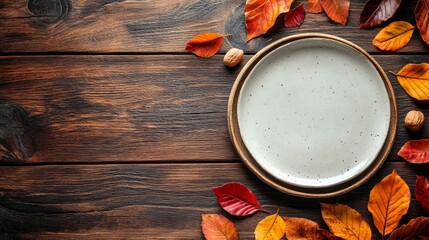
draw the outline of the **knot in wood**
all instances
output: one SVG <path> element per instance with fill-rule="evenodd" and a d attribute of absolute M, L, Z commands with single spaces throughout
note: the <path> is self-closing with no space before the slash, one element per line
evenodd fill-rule
<path fill-rule="evenodd" d="M 40 23 L 48 24 L 56 22 L 64 18 L 68 14 L 69 10 L 69 4 L 68 0 L 28 0 L 27 7 L 29 12 L 35 16 L 42 17 L 44 18 L 35 19 Z"/>
<path fill-rule="evenodd" d="M 0 163 L 10 162 L 11 163 L 22 163 L 26 161 L 33 155 L 34 151 L 32 140 L 29 133 L 30 121 L 29 113 L 19 105 L 11 103 L 0 104 Z"/>

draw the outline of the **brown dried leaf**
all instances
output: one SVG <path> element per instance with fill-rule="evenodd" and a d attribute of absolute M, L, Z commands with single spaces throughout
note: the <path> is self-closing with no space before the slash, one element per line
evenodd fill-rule
<path fill-rule="evenodd" d="M 388 240 L 405 240 L 403 239 L 412 240 L 425 240 L 429 239 L 429 218 L 425 217 L 420 217 L 413 219 L 408 223 L 393 231 Z"/>

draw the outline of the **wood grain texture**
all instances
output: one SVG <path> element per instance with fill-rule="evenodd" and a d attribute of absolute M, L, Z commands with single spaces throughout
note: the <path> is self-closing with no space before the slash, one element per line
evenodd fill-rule
<path fill-rule="evenodd" d="M 36 162 L 56 161 L 75 162 L 124 161 L 159 160 L 163 161 L 204 159 L 211 160 L 236 158 L 229 140 L 226 124 L 226 107 L 230 86 L 237 72 L 230 72 L 224 67 L 220 58 L 215 61 L 202 61 L 198 57 L 172 56 L 85 56 L 13 57 L 0 58 L 0 101 L 18 103 L 29 110 L 32 116 L 32 135 L 34 139 L 36 152 L 31 161 Z"/>
<path fill-rule="evenodd" d="M 273 213 L 280 207 L 282 215 L 292 217 L 304 217 L 314 220 L 326 228 L 321 217 L 319 202 L 341 203 L 349 205 L 361 213 L 371 226 L 373 231 L 373 240 L 381 238 L 373 226 L 371 216 L 366 207 L 370 189 L 385 176 L 395 169 L 408 185 L 413 186 L 416 174 L 427 175 L 427 167 L 416 167 L 403 162 L 385 164 L 379 172 L 368 182 L 351 193 L 333 199 L 314 200 L 291 197 L 269 187 L 256 178 L 239 163 L 209 164 L 167 164 L 109 165 L 35 166 L 1 167 L 0 176 L 0 224 L 2 228 L 3 239 L 184 239 L 202 239 L 200 227 L 202 213 L 216 213 L 224 215 L 233 220 L 237 227 L 241 239 L 253 239 L 253 233 L 256 223 L 266 216 L 263 212 L 247 218 L 233 218 L 225 213 L 218 204 L 211 188 L 232 181 L 241 182 L 254 192 L 263 207 Z M 409 212 L 402 220 L 403 224 L 416 216 L 429 216 L 420 207 L 413 194 Z"/>
<path fill-rule="evenodd" d="M 226 40 L 221 52 L 224 52 L 233 46 L 243 49 L 247 52 L 254 53 L 270 42 L 289 35 L 308 32 L 320 32 L 331 34 L 351 40 L 371 52 L 380 52 L 370 44 L 380 28 L 365 30 L 359 29 L 359 19 L 366 0 L 355 0 L 351 2 L 349 20 L 346 26 L 335 24 L 324 14 L 307 14 L 305 21 L 300 27 L 285 29 L 283 25 L 283 14 L 279 17 L 274 27 L 265 35 L 246 43 L 246 30 L 244 20 L 244 9 L 245 1 L 239 0 L 212 1 L 186 0 L 165 1 L 161 0 L 138 1 L 116 0 L 92 1 L 88 0 L 5 0 L 0 3 L 0 52 L 48 52 L 52 51 L 67 52 L 130 52 L 151 53 L 168 52 L 173 53 L 184 52 L 185 45 L 194 35 L 208 31 L 233 35 Z M 417 0 L 412 0 L 403 3 L 396 14 L 390 21 L 405 20 L 415 25 L 413 10 Z M 429 48 L 420 38 L 419 34 L 414 34 L 410 44 L 399 52 L 427 52 Z M 299 0 L 294 3 L 293 7 L 302 2 L 307 6 L 307 1 Z"/>
<path fill-rule="evenodd" d="M 233 150 L 227 130 L 226 111 L 230 89 L 241 68 L 229 69 L 223 66 L 221 56 L 206 60 L 191 56 L 175 55 L 159 56 L 66 56 L 0 57 L 0 102 L 11 102 L 19 104 L 28 110 L 32 116 L 30 129 L 36 151 L 34 156 L 29 159 L 29 163 L 44 162 L 105 162 L 128 161 L 238 161 L 238 157 Z M 399 114 L 399 125 L 396 140 L 389 158 L 390 161 L 401 160 L 396 154 L 404 143 L 410 139 L 429 138 L 429 132 L 424 128 L 418 132 L 411 132 L 405 129 L 403 121 L 407 112 L 412 109 L 420 109 L 429 118 L 429 111 L 425 104 L 412 101 L 400 86 L 393 75 L 389 74 L 397 98 Z M 402 55 L 388 56 L 380 55 L 375 57 L 384 69 L 398 72 L 406 63 L 420 63 L 428 58 L 424 55 Z"/>
<path fill-rule="evenodd" d="M 305 217 L 318 222 L 323 228 L 327 229 L 320 214 L 319 202 L 340 203 L 346 204 L 358 210 L 371 225 L 374 239 L 380 239 L 366 206 L 371 188 L 394 169 L 413 188 L 416 174 L 428 176 L 428 166 L 414 166 L 403 161 L 396 154 L 404 143 L 411 139 L 429 138 L 428 125 L 418 132 L 411 132 L 405 129 L 403 120 L 408 110 L 419 109 L 429 118 L 429 103 L 412 101 L 401 88 L 393 75 L 389 74 L 398 101 L 399 123 L 397 137 L 388 161 L 370 181 L 348 194 L 331 199 L 311 200 L 287 196 L 265 185 L 241 164 L 230 142 L 226 119 L 228 97 L 232 84 L 244 63 L 237 68 L 230 69 L 223 66 L 221 54 L 234 46 L 253 54 L 274 40 L 297 33 L 320 32 L 336 35 L 352 41 L 372 53 L 384 69 L 397 72 L 407 63 L 427 62 L 429 48 L 416 32 L 409 45 L 402 49 L 398 55 L 384 55 L 370 44 L 379 29 L 359 30 L 359 17 L 366 0 L 352 0 L 349 21 L 346 26 L 335 24 L 324 14 L 308 14 L 304 24 L 297 28 L 284 29 L 281 15 L 273 29 L 263 36 L 246 43 L 246 32 L 243 13 L 245 0 L 206 1 L 196 0 L 98 0 L 1 0 L 0 5 L 0 55 L 29 55 L 29 56 L 0 56 L 0 166 L 0 196 L 0 240 L 47 239 L 203 239 L 200 227 L 202 213 L 227 214 L 219 207 L 211 188 L 231 181 L 242 182 L 255 193 L 263 207 L 274 213 L 280 206 L 282 215 L 292 217 Z M 211 59 L 201 59 L 185 53 L 184 47 L 192 36 L 207 31 L 233 34 L 225 40 L 221 53 Z M 232 218 L 237 227 L 241 239 L 253 239 L 254 226 L 267 215 L 258 213 L 248 218 Z M 413 10 L 417 0 L 403 3 L 391 21 L 404 20 L 415 24 Z M 409 213 L 403 218 L 402 224 L 417 216 L 429 216 L 418 204 L 413 193 Z M 30 55 L 45 52 L 69 53 L 73 55 Z M 305 7 L 307 0 L 297 0 L 294 5 L 304 2 Z M 100 53 L 100 55 L 79 55 L 82 53 Z M 12 164 L 31 164 L 22 166 L 7 166 Z M 252 56 L 246 55 L 245 62 Z"/>

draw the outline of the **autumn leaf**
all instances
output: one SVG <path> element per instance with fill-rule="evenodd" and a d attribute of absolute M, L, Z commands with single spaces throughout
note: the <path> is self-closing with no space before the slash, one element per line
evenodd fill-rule
<path fill-rule="evenodd" d="M 342 240 L 343 238 L 338 237 L 333 234 L 330 232 L 324 229 L 319 228 L 317 232 L 317 236 L 316 236 L 315 240 Z"/>
<path fill-rule="evenodd" d="M 255 239 L 258 240 L 278 240 L 282 238 L 285 234 L 285 223 L 281 216 L 279 216 L 279 210 L 276 212 L 278 213 L 268 216 L 259 222 L 255 230 Z"/>
<path fill-rule="evenodd" d="M 288 12 L 293 1 L 294 0 L 247 0 L 244 12 L 245 12 L 245 20 L 247 31 L 247 41 L 266 33 L 275 23 L 277 17 L 282 13 Z"/>
<path fill-rule="evenodd" d="M 412 163 L 417 164 L 429 163 L 429 139 L 423 139 L 419 140 L 411 140 L 407 142 L 403 145 L 398 153 L 398 155 L 405 159 L 407 161 Z"/>
<path fill-rule="evenodd" d="M 284 217 L 284 221 L 286 226 L 286 238 L 289 240 L 296 240 L 300 239 L 301 240 L 305 239 L 314 240 L 312 239 L 321 240 L 332 240 L 339 239 L 335 235 L 325 230 L 320 228 L 316 222 L 303 218 Z"/>
<path fill-rule="evenodd" d="M 374 223 L 377 229 L 382 235 L 383 237 L 392 232 L 397 227 L 402 216 L 407 213 L 410 204 L 411 198 L 410 190 L 405 181 L 394 170 L 391 174 L 385 177 L 382 181 L 375 185 L 373 189 L 371 190 L 368 205 L 368 209 L 372 214 Z"/>
<path fill-rule="evenodd" d="M 321 5 L 323 9 L 330 19 L 337 23 L 343 24 L 344 26 L 347 22 L 349 11 L 350 1 L 348 0 L 319 0 Z"/>
<path fill-rule="evenodd" d="M 285 217 L 284 220 L 286 227 L 286 238 L 289 239 L 316 239 L 317 230 L 319 229 L 319 225 L 315 222 L 304 218 Z"/>
<path fill-rule="evenodd" d="M 422 207 L 422 208 L 428 212 L 429 212 L 429 181 L 423 176 L 417 176 L 416 182 L 415 185 L 415 192 L 416 198 Z"/>
<path fill-rule="evenodd" d="M 420 34 L 423 40 L 428 44 L 429 44 L 429 1 L 427 0 L 419 0 L 416 5 L 415 10 L 415 17 L 417 26 L 420 31 Z"/>
<path fill-rule="evenodd" d="M 223 216 L 216 214 L 202 214 L 202 221 L 201 225 L 204 236 L 207 240 L 238 240 L 238 234 L 235 225 L 229 220 Z"/>
<path fill-rule="evenodd" d="M 231 214 L 235 216 L 246 216 L 257 212 L 258 211 L 265 211 L 261 207 L 257 199 L 253 193 L 247 188 L 243 185 L 239 183 L 228 183 L 220 187 L 213 188 L 214 193 L 215 193 L 219 203 L 224 210 Z"/>
<path fill-rule="evenodd" d="M 308 7 L 307 11 L 310 13 L 319 13 L 323 12 L 323 9 L 321 5 L 320 4 L 319 0 L 308 0 Z"/>
<path fill-rule="evenodd" d="M 415 27 L 409 23 L 404 21 L 397 21 L 391 23 L 380 31 L 373 40 L 372 44 L 380 50 L 387 51 L 396 51 L 406 46 L 409 42 L 412 36 Z"/>
<path fill-rule="evenodd" d="M 409 95 L 413 98 L 420 100 L 429 100 L 429 63 L 422 63 L 418 64 L 408 64 L 401 69 L 397 74 L 390 72 L 397 77 L 398 81 L 402 87 L 407 93 Z"/>
<path fill-rule="evenodd" d="M 397 10 L 401 3 L 401 0 L 369 0 L 366 4 L 360 16 L 360 28 L 370 28 L 378 26 L 393 16 Z"/>
<path fill-rule="evenodd" d="M 212 57 L 215 53 L 219 51 L 222 45 L 223 39 L 226 36 L 214 33 L 205 33 L 194 36 L 187 44 L 185 50 L 192 52 L 196 55 L 204 58 L 208 58 Z"/>
<path fill-rule="evenodd" d="M 292 27 L 298 26 L 302 24 L 305 18 L 305 9 L 302 3 L 300 3 L 297 7 L 291 10 L 287 13 L 285 14 L 284 21 L 285 27 L 289 28 Z"/>
<path fill-rule="evenodd" d="M 355 210 L 346 205 L 340 204 L 331 204 L 321 203 L 322 212 L 322 216 L 324 220 L 328 226 L 331 232 L 337 236 L 346 239 L 351 239 L 360 240 L 371 239 L 371 231 L 370 227 L 363 217 Z"/>
<path fill-rule="evenodd" d="M 405 225 L 403 225 L 399 228 L 392 232 L 393 233 L 389 236 L 388 240 L 405 240 L 403 239 L 412 240 L 421 240 L 428 239 L 429 235 L 429 218 L 425 217 L 419 217 L 408 221 L 410 222 Z"/>

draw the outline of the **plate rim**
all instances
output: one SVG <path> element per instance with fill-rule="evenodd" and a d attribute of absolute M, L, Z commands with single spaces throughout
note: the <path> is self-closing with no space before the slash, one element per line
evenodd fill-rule
<path fill-rule="evenodd" d="M 305 33 L 284 37 L 270 44 L 259 51 L 247 62 L 238 75 L 233 85 L 229 96 L 227 114 L 228 129 L 231 141 L 237 153 L 244 164 L 260 179 L 270 186 L 275 188 L 280 191 L 295 196 L 309 198 L 323 198 L 332 197 L 344 194 L 360 186 L 374 175 L 381 167 L 387 158 L 392 148 L 396 134 L 398 122 L 398 114 L 396 100 L 393 88 L 388 77 L 382 68 L 372 56 L 360 47 L 349 41 L 339 37 L 327 34 L 317 33 Z M 331 40 L 344 45 L 353 49 L 369 60 L 379 74 L 382 79 L 388 95 L 390 107 L 390 117 L 388 133 L 379 153 L 373 161 L 363 172 L 352 178 L 340 184 L 324 188 L 304 187 L 295 186 L 280 180 L 266 171 L 260 166 L 247 149 L 241 137 L 238 123 L 237 110 L 238 98 L 242 87 L 247 77 L 259 61 L 269 53 L 278 48 L 288 43 L 307 38 L 314 38 Z"/>

